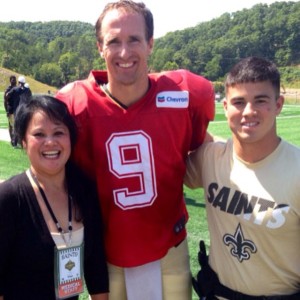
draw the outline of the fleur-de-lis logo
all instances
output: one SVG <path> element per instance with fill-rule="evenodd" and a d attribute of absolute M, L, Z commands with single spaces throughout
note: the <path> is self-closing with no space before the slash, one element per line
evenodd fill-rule
<path fill-rule="evenodd" d="M 250 257 L 250 252 L 254 253 L 258 250 L 257 249 L 255 245 L 252 241 L 248 240 L 245 239 L 241 228 L 241 225 L 239 224 L 234 235 L 232 235 L 228 234 L 224 235 L 223 240 L 224 242 L 227 246 L 232 245 L 232 247 L 230 251 L 232 255 L 238 259 L 240 263 L 244 260 L 248 260 Z"/>

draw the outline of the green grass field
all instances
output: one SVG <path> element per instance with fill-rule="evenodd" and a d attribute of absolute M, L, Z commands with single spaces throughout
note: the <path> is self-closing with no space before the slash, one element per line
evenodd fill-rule
<path fill-rule="evenodd" d="M 206 221 L 205 207 L 203 195 L 203 191 L 201 189 L 193 190 L 186 188 L 184 190 L 187 207 L 190 217 L 187 227 L 188 231 L 188 238 L 191 260 L 190 258 L 192 273 L 195 275 L 199 268 L 197 260 L 198 246 L 199 240 L 203 238 L 209 246 L 209 238 Z M 284 139 L 292 143 L 300 146 L 300 105 L 285 104 L 285 105 L 281 114 L 277 119 L 278 129 L 278 134 Z M 19 149 L 13 149 L 8 142 L 0 142 L 0 178 L 5 179 L 28 168 L 28 162 L 25 154 Z M 230 137 L 230 132 L 228 128 L 221 103 L 217 103 L 216 108 L 216 121 L 210 123 L 209 130 L 212 134 L 225 138 Z M 7 128 L 7 121 L 4 113 L 3 104 L 0 107 L 0 128 Z M 89 298 L 86 293 L 81 296 L 81 300 Z M 194 293 L 193 298 L 194 300 L 198 299 Z M 0 92 L 0 99 L 3 99 L 3 97 Z"/>

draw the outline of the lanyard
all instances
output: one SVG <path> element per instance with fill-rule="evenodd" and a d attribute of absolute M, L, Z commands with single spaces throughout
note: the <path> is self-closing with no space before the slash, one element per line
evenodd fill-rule
<path fill-rule="evenodd" d="M 33 173 L 31 169 L 29 169 L 31 175 L 38 188 L 46 206 L 56 226 L 58 231 L 61 235 L 64 241 L 67 246 L 70 246 L 71 242 L 72 234 L 72 208 L 71 197 L 72 196 L 68 195 L 68 228 L 69 240 L 67 244 L 67 242 L 64 235 L 65 232 L 63 230 L 54 214 L 53 210 L 52 209 L 46 196 L 44 191 L 40 185 L 36 177 Z"/>

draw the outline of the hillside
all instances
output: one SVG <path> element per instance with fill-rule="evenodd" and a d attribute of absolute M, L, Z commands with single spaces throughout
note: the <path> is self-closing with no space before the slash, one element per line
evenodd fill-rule
<path fill-rule="evenodd" d="M 225 13 L 219 17 L 207 22 L 201 22 L 196 26 L 169 33 L 162 37 L 155 40 L 153 51 L 149 60 L 149 69 L 154 72 L 176 69 L 187 69 L 197 74 L 201 74 L 212 81 L 223 81 L 225 75 L 232 66 L 242 58 L 249 56 L 258 56 L 267 58 L 275 62 L 281 71 L 283 85 L 295 88 L 299 88 L 300 68 L 300 53 L 299 49 L 300 37 L 300 1 L 295 1 L 282 2 L 278 1 L 269 5 L 265 4 L 254 5 L 251 9 L 245 9 L 231 13 Z M 60 88 L 70 81 L 86 78 L 92 69 L 105 69 L 105 61 L 101 59 L 97 48 L 93 25 L 80 22 L 62 21 L 40 22 L 11 22 L 6 23 L 0 22 L 0 66 L 27 75 L 43 83 Z"/>
<path fill-rule="evenodd" d="M 159 70 L 171 68 L 187 68 L 195 73 L 203 75 L 211 80 L 222 80 L 224 76 L 234 64 L 242 58 L 250 56 L 258 56 L 267 58 L 273 61 L 280 67 L 294 67 L 300 64 L 300 53 L 299 49 L 300 33 L 300 1 L 296 2 L 288 1 L 290 2 L 276 2 L 270 5 L 264 4 L 258 4 L 249 9 L 245 9 L 232 13 L 225 13 L 219 17 L 207 22 L 203 22 L 192 28 L 188 28 L 184 30 L 170 33 L 163 37 L 158 39 L 151 57 L 151 67 L 155 70 Z M 291 78 L 289 70 L 285 70 L 287 82 L 293 81 L 299 77 L 299 69 L 291 70 L 294 74 Z"/>
<path fill-rule="evenodd" d="M 56 90 L 56 88 L 42 83 L 35 80 L 27 76 L 25 76 L 26 80 L 30 86 L 31 89 L 33 93 L 48 93 L 49 90 L 53 94 Z M 9 84 L 9 76 L 14 75 L 18 78 L 19 75 L 24 75 L 11 71 L 11 70 L 0 67 L 0 91 L 4 91 L 6 89 Z"/>

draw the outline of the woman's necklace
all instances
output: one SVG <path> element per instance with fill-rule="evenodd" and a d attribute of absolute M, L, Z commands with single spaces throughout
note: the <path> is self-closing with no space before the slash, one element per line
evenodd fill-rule
<path fill-rule="evenodd" d="M 44 191 L 38 181 L 36 177 L 33 173 L 31 169 L 29 169 L 30 174 L 32 178 L 37 186 L 46 206 L 56 226 L 58 231 L 63 239 L 65 243 L 68 248 L 71 244 L 72 236 L 72 200 L 70 195 L 68 195 L 68 235 L 69 237 L 67 242 L 64 234 L 65 234 L 64 230 L 63 230 L 58 221 L 51 207 Z"/>

